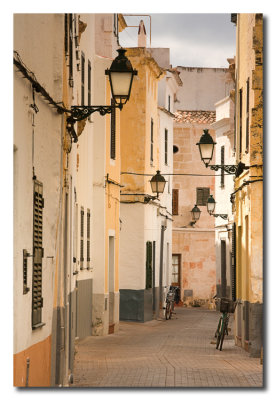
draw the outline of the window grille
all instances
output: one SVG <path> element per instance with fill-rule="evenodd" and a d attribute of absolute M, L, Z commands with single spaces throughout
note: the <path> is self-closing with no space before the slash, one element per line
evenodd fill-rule
<path fill-rule="evenodd" d="M 209 197 L 210 193 L 210 188 L 197 188 L 196 191 L 197 196 L 196 204 L 199 206 L 206 206 L 208 197 Z"/>
<path fill-rule="evenodd" d="M 35 179 L 34 182 L 33 209 L 33 264 L 32 287 L 32 330 L 42 325 L 42 309 L 43 305 L 42 290 L 42 260 L 44 251 L 43 250 L 43 210 L 44 206 L 43 191 L 43 184 Z"/>

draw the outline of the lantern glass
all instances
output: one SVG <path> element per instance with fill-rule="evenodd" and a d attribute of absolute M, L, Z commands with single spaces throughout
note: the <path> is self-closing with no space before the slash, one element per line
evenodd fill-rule
<path fill-rule="evenodd" d="M 201 211 L 197 206 L 198 205 L 195 205 L 191 212 L 192 214 L 192 218 L 194 221 L 198 221 L 200 217 Z"/>
<path fill-rule="evenodd" d="M 206 166 L 207 167 L 211 160 L 213 156 L 214 146 L 216 144 L 213 140 L 211 135 L 209 134 L 208 129 L 204 129 L 204 132 L 200 139 L 199 143 L 196 144 L 199 146 L 199 150 L 200 154 L 202 160 Z"/>
<path fill-rule="evenodd" d="M 207 200 L 207 210 L 210 215 L 214 213 L 216 204 L 215 200 L 212 195 L 210 195 Z"/>
<path fill-rule="evenodd" d="M 205 164 L 209 164 L 213 156 L 214 146 L 214 144 L 199 144 L 199 148 L 200 154 L 202 160 Z"/>
<path fill-rule="evenodd" d="M 158 195 L 159 193 L 163 193 L 164 191 L 165 186 L 166 182 L 164 177 L 160 174 L 160 171 L 157 171 L 156 175 L 152 177 L 152 178 L 150 181 L 152 192 L 157 194 Z"/>
<path fill-rule="evenodd" d="M 110 72 L 110 79 L 112 91 L 112 94 L 115 101 L 118 99 L 121 100 L 125 100 L 125 103 L 129 97 L 130 89 L 131 89 L 132 79 L 133 76 L 131 72 Z"/>

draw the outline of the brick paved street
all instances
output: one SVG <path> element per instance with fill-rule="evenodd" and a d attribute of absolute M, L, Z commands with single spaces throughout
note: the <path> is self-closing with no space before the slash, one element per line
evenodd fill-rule
<path fill-rule="evenodd" d="M 79 387 L 262 387 L 262 366 L 259 359 L 250 358 L 248 353 L 234 345 L 233 329 L 225 339 L 222 351 L 216 350 L 215 345 L 211 344 L 219 316 L 219 312 L 195 308 L 177 308 L 172 320 L 155 320 L 143 324 L 139 323 L 121 322 L 119 332 L 105 337 L 88 337 L 79 341 L 76 347 L 74 382 L 72 386 Z"/>

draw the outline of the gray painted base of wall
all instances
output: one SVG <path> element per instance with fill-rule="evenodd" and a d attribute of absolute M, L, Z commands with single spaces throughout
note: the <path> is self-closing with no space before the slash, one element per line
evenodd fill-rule
<path fill-rule="evenodd" d="M 249 347 L 250 357 L 261 357 L 261 349 L 263 345 L 263 304 L 257 303 L 250 303 L 249 306 L 249 339 L 250 337 Z"/>
<path fill-rule="evenodd" d="M 123 289 L 120 290 L 120 320 L 125 321 L 131 321 L 144 322 L 152 320 L 154 318 L 159 316 L 159 287 L 152 289 L 143 289 L 139 290 Z"/>

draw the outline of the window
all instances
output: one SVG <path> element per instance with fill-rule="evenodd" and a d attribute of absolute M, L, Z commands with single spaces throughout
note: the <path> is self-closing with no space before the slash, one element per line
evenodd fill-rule
<path fill-rule="evenodd" d="M 80 216 L 80 269 L 83 269 L 84 253 L 84 211 L 83 207 L 81 207 Z"/>
<path fill-rule="evenodd" d="M 221 146 L 221 165 L 224 165 L 225 163 L 225 147 L 223 146 Z M 224 181 L 225 175 L 224 176 L 224 171 L 222 168 L 221 173 L 220 185 L 222 189 L 224 187 L 225 179 Z"/>
<path fill-rule="evenodd" d="M 210 194 L 210 188 L 197 188 L 196 191 L 196 199 L 197 197 L 196 204 L 199 206 L 206 206 L 207 200 Z"/>
<path fill-rule="evenodd" d="M 146 243 L 146 289 L 152 288 L 152 242 L 148 241 Z"/>
<path fill-rule="evenodd" d="M 42 269 L 43 247 L 43 210 L 44 206 L 43 191 L 43 184 L 35 179 L 34 182 L 34 186 L 33 209 L 33 264 L 32 287 L 32 330 L 43 325 L 42 320 L 42 309 L 43 305 L 42 290 Z"/>
<path fill-rule="evenodd" d="M 89 59 L 88 62 L 88 72 L 87 70 L 88 74 L 87 78 L 88 80 L 88 104 L 90 107 L 91 103 L 91 63 Z M 91 114 L 89 117 L 89 121 L 91 121 Z"/>
<path fill-rule="evenodd" d="M 66 44 L 69 39 L 69 84 L 72 88 L 73 86 L 73 14 L 69 14 L 67 18 L 68 18 L 69 18 L 69 33 L 67 36 L 67 29 L 66 32 Z M 68 27 L 68 19 L 67 19 L 66 23 Z M 66 50 L 68 50 L 67 44 L 66 46 Z"/>
<path fill-rule="evenodd" d="M 113 107 L 111 113 L 111 119 L 110 144 L 110 158 L 114 160 L 115 160 L 116 156 L 116 111 L 115 107 Z M 111 105 L 115 106 L 115 100 L 113 99 L 111 99 Z"/>
<path fill-rule="evenodd" d="M 180 286 L 180 259 L 181 255 L 179 254 L 173 254 L 172 257 L 172 279 L 171 281 L 172 285 Z"/>
<path fill-rule="evenodd" d="M 248 77 L 246 84 L 247 91 L 246 96 L 247 96 L 246 99 L 246 152 L 248 152 L 249 144 L 249 94 L 250 90 L 249 79 Z"/>
<path fill-rule="evenodd" d="M 90 267 L 90 222 L 91 218 L 90 209 L 87 209 L 87 269 L 91 268 Z"/>
<path fill-rule="evenodd" d="M 243 92 L 241 88 L 239 91 L 239 136 L 239 153 L 241 157 L 242 151 L 242 116 L 242 106 L 243 106 L 242 102 L 242 98 Z"/>
<path fill-rule="evenodd" d="M 168 111 L 170 111 L 171 105 L 171 97 L 169 94 L 168 99 Z"/>
<path fill-rule="evenodd" d="M 236 301 L 236 227 L 235 223 L 233 223 L 232 228 L 232 243 L 231 262 L 231 284 L 232 300 Z"/>
<path fill-rule="evenodd" d="M 82 53 L 81 58 L 81 105 L 84 105 L 85 101 L 85 57 L 84 53 Z"/>
<path fill-rule="evenodd" d="M 172 214 L 174 215 L 178 215 L 178 205 L 179 193 L 179 189 L 172 189 Z"/>
<path fill-rule="evenodd" d="M 154 145 L 153 140 L 153 128 L 154 122 L 153 124 L 153 119 L 151 119 L 151 141 L 150 156 L 150 161 L 153 162 L 153 143 Z"/>
<path fill-rule="evenodd" d="M 165 148 L 164 161 L 167 166 L 168 163 L 168 131 L 169 130 L 165 129 Z"/>
<path fill-rule="evenodd" d="M 173 146 L 173 152 L 174 154 L 178 153 L 179 150 L 178 146 L 174 145 Z"/>

